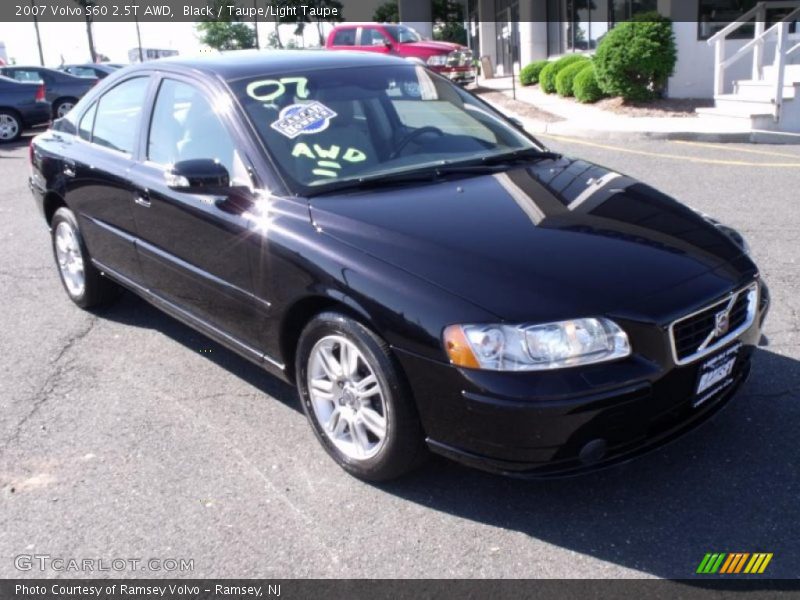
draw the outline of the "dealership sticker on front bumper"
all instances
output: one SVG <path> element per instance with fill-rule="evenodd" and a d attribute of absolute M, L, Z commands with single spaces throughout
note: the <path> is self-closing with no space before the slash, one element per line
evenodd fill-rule
<path fill-rule="evenodd" d="M 736 362 L 741 343 L 731 347 L 702 364 L 698 372 L 698 381 L 696 391 L 696 399 L 692 405 L 696 407 L 700 405 L 733 382 L 732 372 Z"/>

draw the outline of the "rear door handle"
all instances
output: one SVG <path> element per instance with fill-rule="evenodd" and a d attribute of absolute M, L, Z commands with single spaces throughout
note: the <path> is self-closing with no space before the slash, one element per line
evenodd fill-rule
<path fill-rule="evenodd" d="M 151 202 L 149 197 L 149 193 L 146 191 L 136 192 L 134 199 L 134 202 L 138 205 L 147 208 L 151 207 Z"/>

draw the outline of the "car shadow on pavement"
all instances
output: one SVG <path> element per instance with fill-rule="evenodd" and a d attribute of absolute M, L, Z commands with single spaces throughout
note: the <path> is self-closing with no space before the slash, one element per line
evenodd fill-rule
<path fill-rule="evenodd" d="M 415 476 L 380 486 L 386 491 L 441 512 L 504 529 L 515 530 L 547 543 L 651 575 L 672 578 L 697 578 L 695 572 L 706 552 L 774 552 L 766 576 L 796 579 L 800 573 L 800 452 L 798 448 L 798 425 L 800 418 L 800 362 L 762 349 L 755 354 L 753 375 L 725 409 L 711 421 L 669 445 L 623 465 L 577 477 L 552 480 L 518 480 L 472 471 L 441 459 L 433 460 Z M 522 578 L 541 576 L 552 559 L 544 551 L 541 565 L 528 561 L 515 576 Z M 500 552 L 516 563 L 524 558 L 515 547 L 500 547 L 488 533 L 485 540 L 486 552 Z M 581 577 L 577 565 L 573 576 Z"/>
<path fill-rule="evenodd" d="M 628 463 L 577 477 L 546 480 L 519 480 L 483 473 L 434 456 L 421 470 L 402 479 L 377 486 L 384 491 L 440 512 L 503 529 L 515 530 L 546 543 L 650 575 L 671 578 L 692 578 L 706 552 L 774 552 L 766 576 L 795 579 L 800 573 L 800 457 L 800 361 L 760 348 L 755 354 L 752 376 L 721 414 L 667 446 Z M 97 312 L 101 318 L 160 332 L 194 352 L 201 345 L 214 349 L 203 357 L 295 410 L 302 412 L 294 388 L 128 292 L 118 302 Z M 543 552 L 539 563 L 528 561 L 515 576 L 522 578 L 541 576 L 552 558 Z M 519 562 L 518 548 L 494 542 L 489 531 L 485 538 L 486 552 L 503 552 L 510 561 Z M 698 586 L 709 580 L 697 577 Z M 574 576 L 582 575 L 576 565 Z"/>
<path fill-rule="evenodd" d="M 303 413 L 294 388 L 267 372 L 262 368 L 168 315 L 132 293 L 125 291 L 116 303 L 96 311 L 98 317 L 123 324 L 157 331 L 186 347 L 188 351 L 196 354 L 199 347 L 204 349 L 202 356 L 255 388 L 276 399 L 288 407 Z"/>

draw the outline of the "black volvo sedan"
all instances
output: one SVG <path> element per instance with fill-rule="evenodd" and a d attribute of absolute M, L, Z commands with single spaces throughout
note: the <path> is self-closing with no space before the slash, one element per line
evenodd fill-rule
<path fill-rule="evenodd" d="M 468 464 L 506 474 L 541 476 L 570 474 L 628 459 L 697 425 L 720 409 L 747 377 L 768 305 L 768 293 L 739 233 L 635 180 L 597 165 L 552 153 L 492 107 L 423 67 L 395 58 L 364 53 L 285 52 L 232 53 L 198 60 L 164 60 L 129 68 L 107 77 L 32 144 L 30 186 L 52 235 L 53 254 L 68 297 L 83 309 L 113 300 L 122 286 L 287 381 L 294 382 L 315 435 L 337 463 L 357 477 L 381 481 L 410 471 L 431 450 Z"/>

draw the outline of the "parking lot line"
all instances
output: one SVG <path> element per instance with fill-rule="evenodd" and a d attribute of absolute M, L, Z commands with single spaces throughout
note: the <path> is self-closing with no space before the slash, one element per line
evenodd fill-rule
<path fill-rule="evenodd" d="M 745 148 L 735 147 L 724 144 L 717 144 L 698 142 L 679 140 L 672 140 L 672 143 L 692 146 L 709 148 L 717 150 L 723 150 L 731 152 L 738 152 L 763 155 L 769 156 L 784 157 L 800 160 L 800 154 L 793 154 Z"/>
<path fill-rule="evenodd" d="M 789 163 L 764 163 L 733 160 L 715 159 L 665 153 L 652 152 L 639 150 L 587 141 L 576 138 L 546 134 L 537 134 L 537 137 L 547 138 L 567 143 L 571 143 L 620 152 L 658 158 L 664 158 L 699 163 L 733 166 L 780 168 L 800 168 L 800 161 Z"/>

